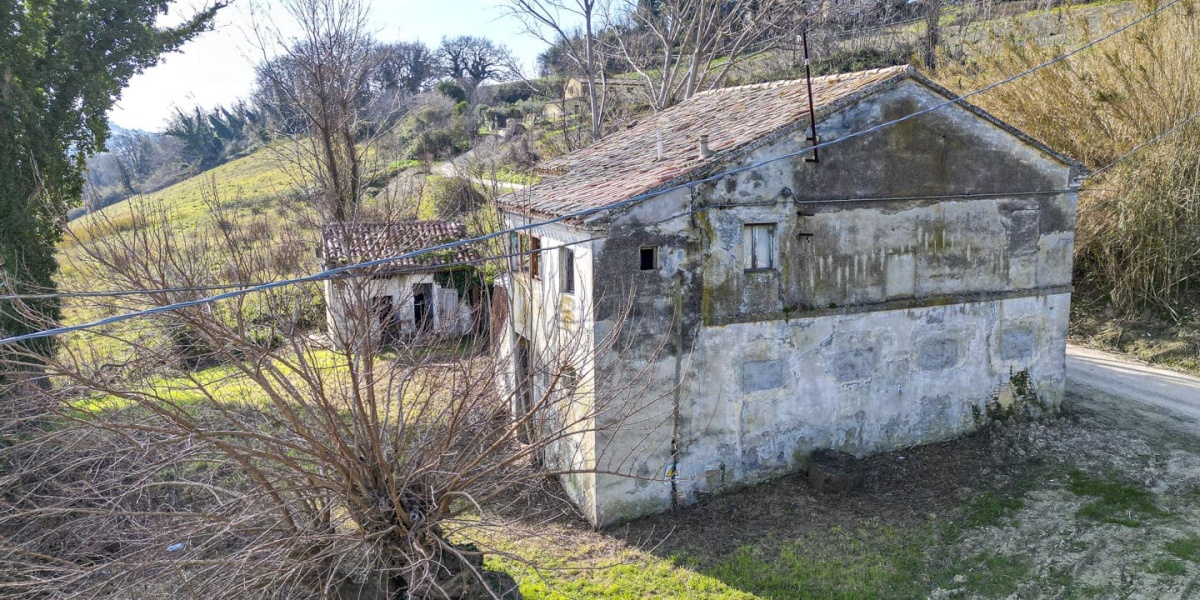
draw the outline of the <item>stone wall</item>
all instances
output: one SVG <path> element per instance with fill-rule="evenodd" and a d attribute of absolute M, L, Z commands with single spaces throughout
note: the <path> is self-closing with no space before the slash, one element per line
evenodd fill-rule
<path fill-rule="evenodd" d="M 594 245 L 596 335 L 620 331 L 619 350 L 597 355 L 597 394 L 637 377 L 648 381 L 620 410 L 602 416 L 596 442 L 599 469 L 623 475 L 596 475 L 594 520 L 604 525 L 694 501 L 700 494 L 801 467 L 809 449 L 829 446 L 861 454 L 947 439 L 971 430 L 997 410 L 1052 410 L 1062 397 L 1075 207 L 1072 168 L 976 113 L 955 106 L 827 148 L 815 164 L 802 156 L 753 168 L 690 190 L 677 190 L 607 217 L 608 236 Z M 907 81 L 820 122 L 822 140 L 832 140 L 944 100 L 918 82 Z M 747 224 L 772 224 L 775 232 L 774 270 L 745 270 Z M 714 165 L 714 170 L 748 165 L 805 148 L 804 129 L 763 143 L 735 164 Z M 640 270 L 637 254 L 647 246 L 657 247 L 659 260 L 652 271 Z"/>

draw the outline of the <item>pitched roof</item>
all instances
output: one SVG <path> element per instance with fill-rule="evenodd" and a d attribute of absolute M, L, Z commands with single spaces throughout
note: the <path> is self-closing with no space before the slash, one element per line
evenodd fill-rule
<path fill-rule="evenodd" d="M 584 149 L 543 163 L 540 168 L 552 176 L 527 190 L 499 199 L 507 209 L 554 217 L 606 206 L 690 180 L 710 171 L 717 164 L 773 134 L 789 130 L 809 120 L 807 80 L 793 80 L 717 89 L 702 93 Z M 910 65 L 812 78 L 814 109 L 819 119 L 879 90 L 889 87 L 903 79 L 914 78 L 951 98 L 954 94 L 921 76 Z M 1065 162 L 1071 162 L 977 108 L 963 102 L 964 106 Z M 699 159 L 699 134 L 706 134 L 717 159 Z M 658 144 L 661 139 L 662 151 L 659 159 Z"/>
<path fill-rule="evenodd" d="M 467 234 L 465 227 L 459 223 L 437 220 L 402 220 L 389 222 L 334 223 L 324 227 L 322 238 L 322 252 L 327 264 L 346 264 L 397 256 L 466 238 Z M 378 272 L 434 270 L 461 261 L 469 261 L 478 258 L 478 254 L 471 246 L 467 245 L 442 252 L 433 252 L 420 256 L 394 261 L 380 268 Z"/>

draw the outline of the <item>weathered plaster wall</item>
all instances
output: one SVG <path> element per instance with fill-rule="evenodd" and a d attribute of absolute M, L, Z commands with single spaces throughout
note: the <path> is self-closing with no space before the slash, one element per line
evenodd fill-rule
<path fill-rule="evenodd" d="M 605 525 L 695 500 L 700 493 L 799 467 L 810 449 L 831 446 L 860 454 L 946 439 L 973 429 L 991 401 L 1012 398 L 1010 377 L 1025 372 L 1042 405 L 1053 409 L 1062 395 L 1075 205 L 1071 169 L 992 123 L 956 106 L 822 150 L 818 164 L 797 158 L 760 167 L 690 190 L 675 191 L 608 216 L 609 236 L 596 246 L 594 303 L 597 337 L 619 330 L 618 348 L 597 355 L 597 395 L 615 395 L 626 381 L 643 381 L 621 410 L 602 416 L 596 446 L 606 450 L 597 467 L 631 476 L 597 475 L 593 520 Z M 819 128 L 824 141 L 933 105 L 943 98 L 909 81 L 828 118 Z M 752 223 L 776 224 L 777 268 L 771 272 L 743 271 L 743 226 Z M 765 144 L 728 169 L 805 148 L 803 129 Z M 638 270 L 638 249 L 658 245 L 660 262 L 652 272 Z"/>
<path fill-rule="evenodd" d="M 529 341 L 531 352 L 531 392 L 536 399 L 550 392 L 561 402 L 562 420 L 579 433 L 550 445 L 545 458 L 551 468 L 581 471 L 561 478 L 564 488 L 589 519 L 595 520 L 595 471 L 597 453 L 594 429 L 596 408 L 594 355 L 597 338 L 592 306 L 594 242 L 588 241 L 591 234 L 563 225 L 547 225 L 527 231 L 541 240 L 541 277 L 535 278 L 525 273 L 509 273 L 501 283 L 508 291 L 510 320 L 499 346 L 504 354 L 501 361 L 508 368 L 501 378 L 500 392 L 513 399 L 516 413 L 516 388 L 515 347 L 517 336 Z M 574 293 L 563 292 L 563 248 L 567 247 L 574 251 L 576 276 Z M 580 379 L 574 390 L 550 389 L 555 373 L 560 373 L 565 364 L 579 373 Z M 525 226 L 526 220 L 517 215 L 505 214 L 508 227 Z"/>
<path fill-rule="evenodd" d="M 470 306 L 460 298 L 456 290 L 443 287 L 437 284 L 433 275 L 426 273 L 414 273 L 381 278 L 364 278 L 345 280 L 326 280 L 323 285 L 326 302 L 326 320 L 332 338 L 336 341 L 351 341 L 360 336 L 368 335 L 377 342 L 381 335 L 381 326 L 374 314 L 364 320 L 357 318 L 355 313 L 362 310 L 370 310 L 372 297 L 387 296 L 392 298 L 402 333 L 407 334 L 415 333 L 413 297 L 413 285 L 430 284 L 434 295 L 433 302 L 434 309 L 432 314 L 434 331 L 447 335 L 464 335 L 470 332 L 472 325 L 472 315 Z"/>
<path fill-rule="evenodd" d="M 1053 409 L 1061 401 L 1064 383 L 1065 345 L 1070 299 L 1066 293 L 934 306 L 705 327 L 693 359 L 693 376 L 686 381 L 685 450 L 680 460 L 678 486 L 684 501 L 733 483 L 758 479 L 802 466 L 812 449 L 833 447 L 859 455 L 953 438 L 977 427 L 989 413 L 1013 397 L 1013 376 L 1026 372 L 1038 397 L 1023 399 L 1037 410 Z M 734 356 L 721 348 L 739 348 Z"/>
<path fill-rule="evenodd" d="M 784 160 L 701 187 L 696 204 L 710 208 L 696 213 L 701 226 L 708 231 L 710 261 L 704 262 L 706 287 L 711 290 L 703 308 L 708 323 L 724 323 L 759 318 L 760 314 L 876 304 L 909 299 L 962 300 L 964 295 L 1050 288 L 1070 285 L 1075 205 L 1071 170 L 965 109 L 954 106 L 821 150 L 819 163 Z M 943 99 L 909 80 L 819 124 L 822 140 L 834 139 L 928 107 Z M 778 271 L 749 278 L 732 268 L 743 252 L 740 228 L 747 222 L 777 222 L 780 263 Z M 807 146 L 801 131 L 755 150 L 741 164 L 751 164 Z"/>

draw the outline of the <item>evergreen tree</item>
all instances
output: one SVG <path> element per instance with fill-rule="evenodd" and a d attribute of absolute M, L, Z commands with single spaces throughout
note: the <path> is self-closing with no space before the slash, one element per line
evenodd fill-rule
<path fill-rule="evenodd" d="M 0 0 L 0 285 L 8 292 L 44 292 L 54 290 L 55 244 L 61 239 L 67 208 L 81 203 L 86 158 L 103 149 L 108 132 L 107 114 L 129 79 L 208 27 L 223 2 L 200 11 L 175 28 L 156 27 L 156 18 L 168 12 L 169 2 L 162 0 Z M 0 301 L 0 338 L 38 330 L 41 320 L 58 318 L 58 303 L 51 299 L 26 304 L 24 313 L 11 302 Z M 46 341 L 32 347 L 41 352 L 49 352 L 53 345 Z"/>

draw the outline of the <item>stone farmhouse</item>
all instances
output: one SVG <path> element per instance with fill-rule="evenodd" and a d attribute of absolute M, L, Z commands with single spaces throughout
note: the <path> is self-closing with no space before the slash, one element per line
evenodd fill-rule
<path fill-rule="evenodd" d="M 585 80 L 571 78 L 564 84 L 562 97 L 546 104 L 543 110 L 543 116 L 550 119 L 560 119 L 567 115 L 576 115 L 589 114 L 589 96 L 590 84 Z M 610 106 L 614 103 L 623 104 L 636 103 L 644 91 L 644 84 L 636 79 L 617 79 L 609 78 L 603 81 L 597 81 L 599 94 L 605 98 L 605 102 Z"/>
<path fill-rule="evenodd" d="M 465 247 L 449 253 L 436 253 L 394 262 L 369 270 L 365 275 L 324 281 L 327 327 L 331 339 L 341 347 L 365 338 L 384 344 L 420 334 L 437 334 L 443 336 L 462 336 L 473 332 L 478 312 L 472 309 L 469 293 L 455 285 L 454 273 L 474 269 L 469 262 L 479 257 L 473 249 Z M 457 223 L 435 220 L 405 220 L 389 222 L 369 222 L 330 224 L 323 230 L 321 252 L 326 268 L 406 254 L 413 251 L 466 238 L 465 226 Z M 351 307 L 369 307 L 369 312 Z"/>
<path fill-rule="evenodd" d="M 513 264 L 506 285 L 513 317 L 503 340 L 512 364 L 504 384 L 517 393 L 516 410 L 533 394 L 560 393 L 572 406 L 605 406 L 579 434 L 552 449 L 546 462 L 587 473 L 563 477 L 564 486 L 592 523 L 605 525 L 690 503 L 707 493 L 804 467 L 814 449 L 832 448 L 860 455 L 959 437 L 999 411 L 1052 411 L 1063 397 L 1076 199 L 1084 168 L 965 101 L 860 135 L 852 135 L 946 101 L 955 95 L 906 66 L 812 79 L 811 83 L 819 141 L 848 140 L 811 153 L 809 95 L 803 79 L 705 92 L 579 152 L 548 162 L 546 181 L 501 201 L 509 227 L 568 217 L 512 236 L 513 249 L 534 253 Z M 544 378 L 548 360 L 572 360 L 575 377 Z M 546 390 L 552 380 L 564 390 Z"/>

